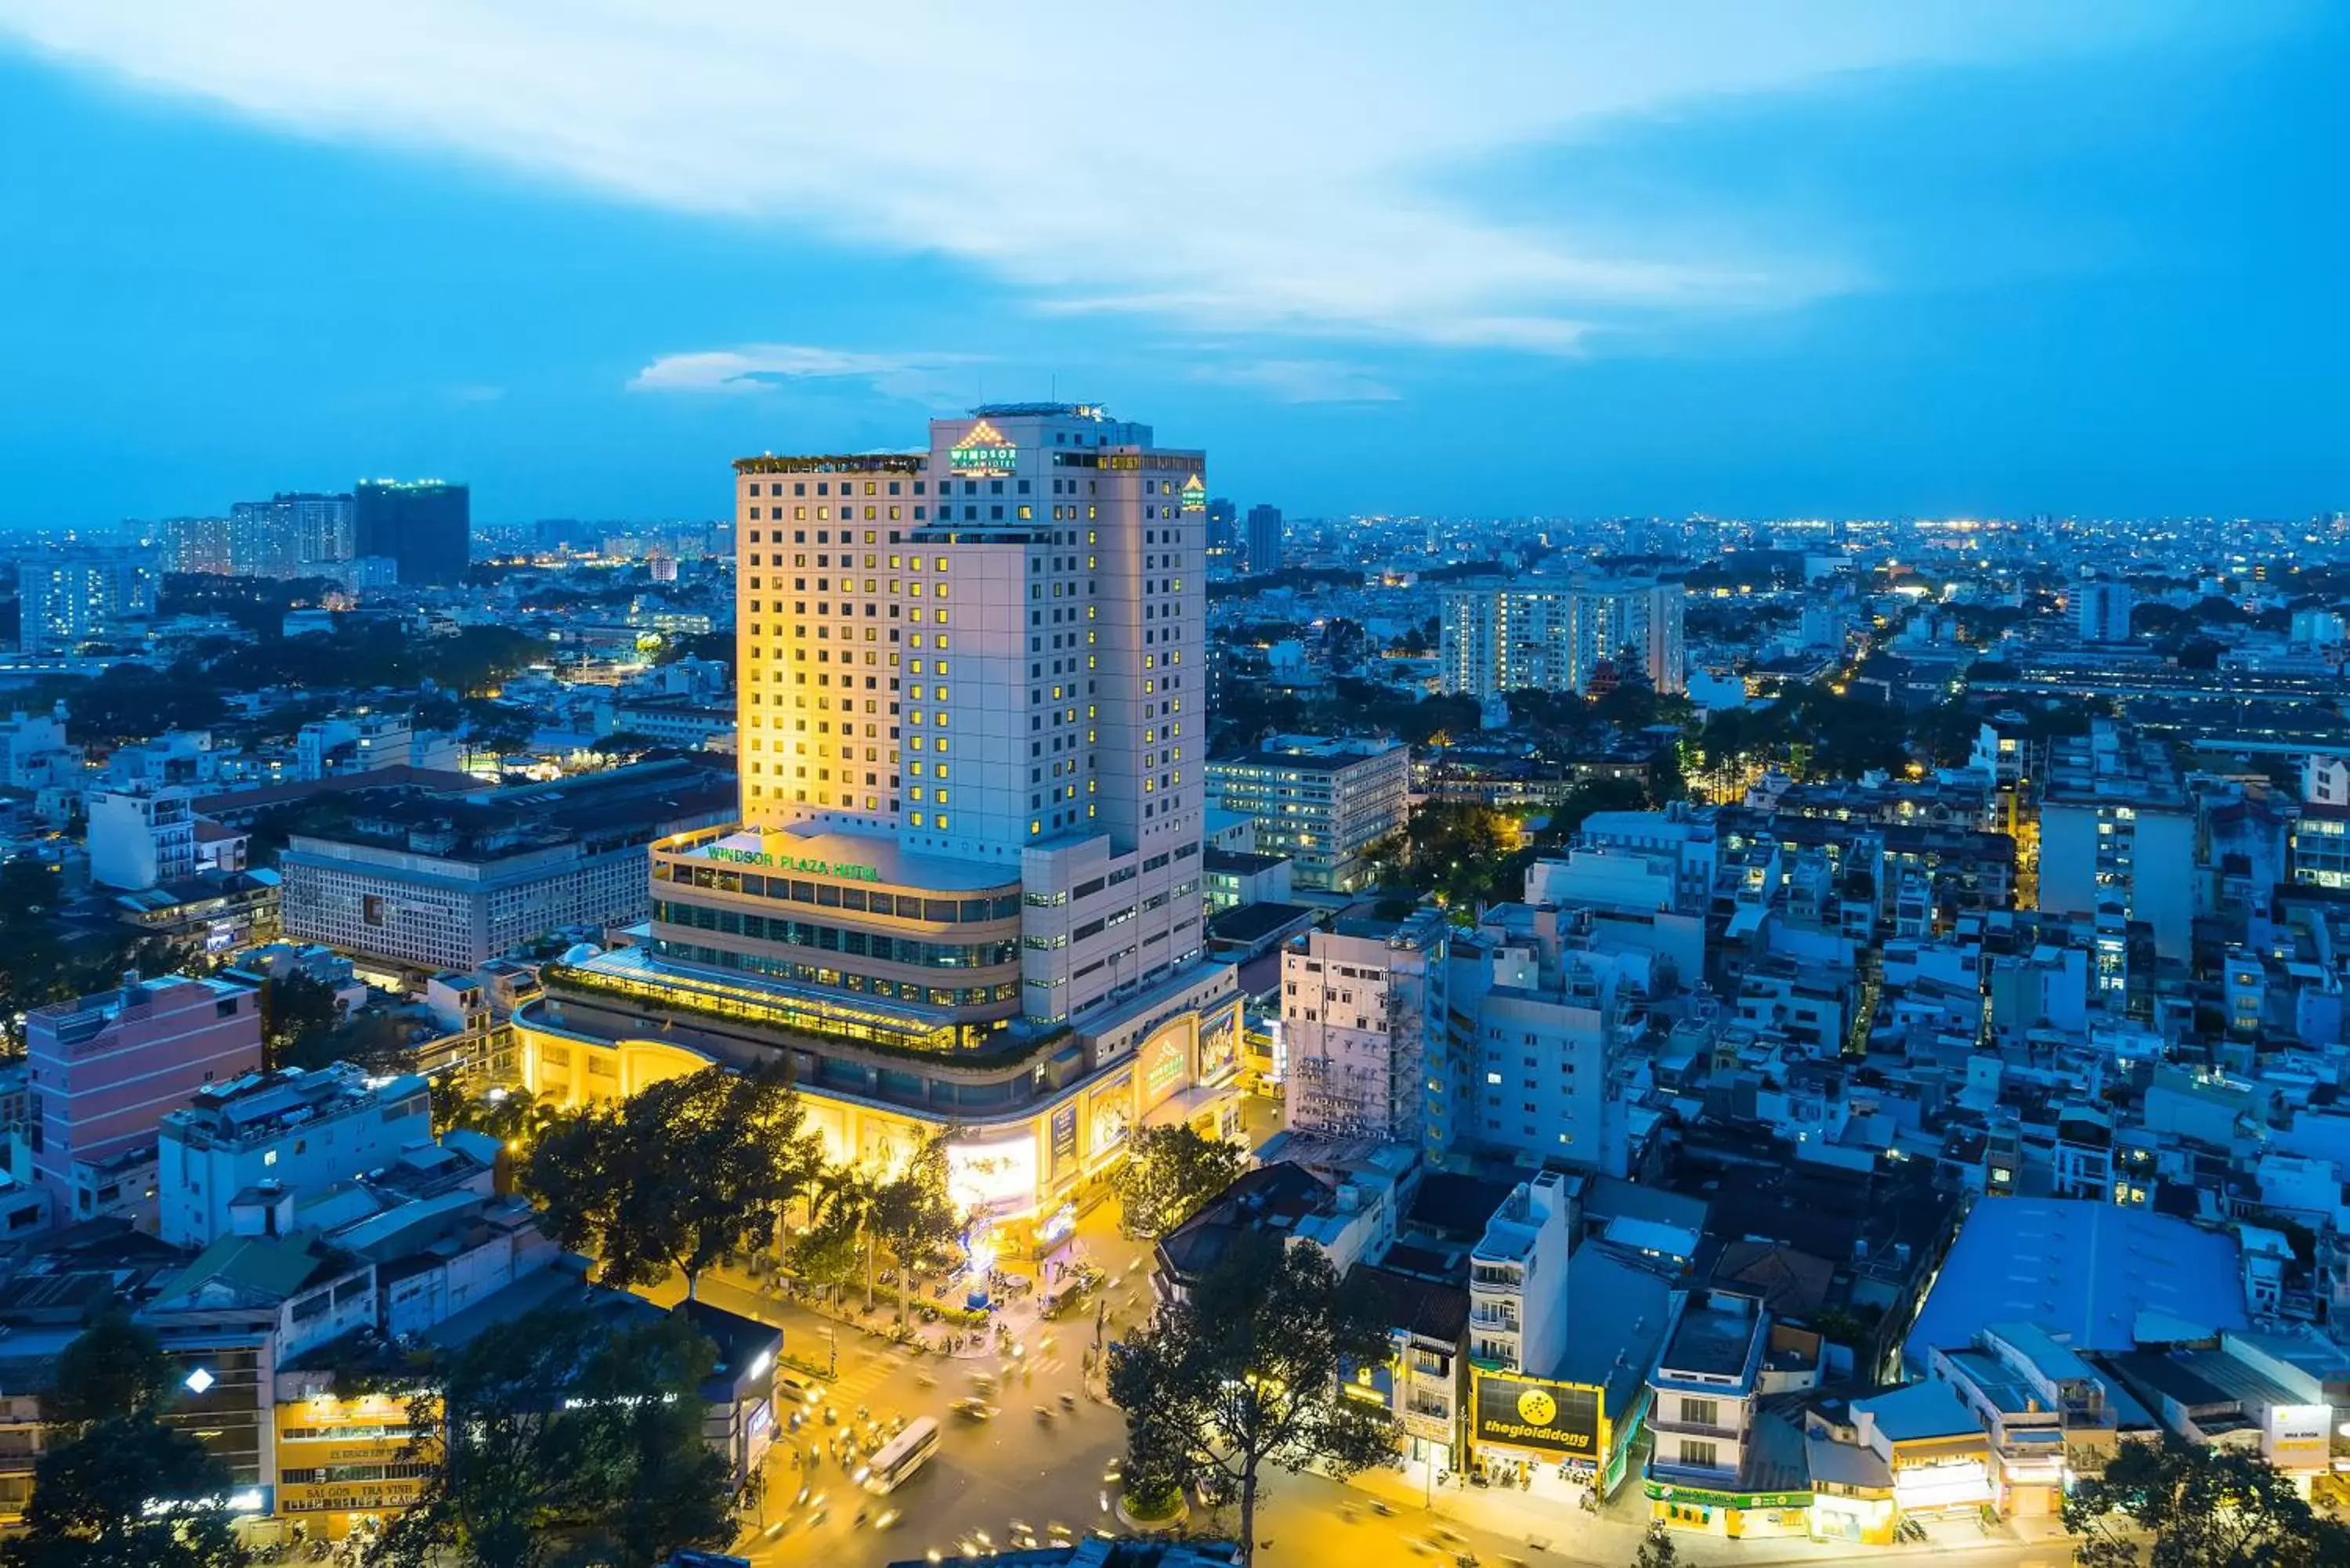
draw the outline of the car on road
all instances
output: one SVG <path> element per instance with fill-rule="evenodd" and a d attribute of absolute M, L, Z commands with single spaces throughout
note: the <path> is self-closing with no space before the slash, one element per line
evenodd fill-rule
<path fill-rule="evenodd" d="M 993 1418 L 998 1412 L 997 1407 L 975 1397 L 967 1397 L 952 1401 L 949 1408 L 957 1415 L 972 1421 L 985 1421 Z"/>
<path fill-rule="evenodd" d="M 805 1406 L 813 1406 L 822 1399 L 824 1392 L 821 1385 L 794 1373 L 779 1369 L 774 1376 L 774 1388 L 777 1396 L 796 1401 Z"/>

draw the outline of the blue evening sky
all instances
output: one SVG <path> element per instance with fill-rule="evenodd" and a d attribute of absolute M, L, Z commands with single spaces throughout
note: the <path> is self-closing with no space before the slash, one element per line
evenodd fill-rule
<path fill-rule="evenodd" d="M 0 526 L 88 526 L 381 474 L 470 480 L 483 521 L 720 515 L 737 454 L 910 445 L 926 416 L 984 399 L 1091 398 L 1210 452 L 1214 490 L 1307 516 L 1353 511 L 1804 515 L 2221 513 L 2290 516 L 2350 506 L 2349 6 L 2272 0 L 2046 5 L 1818 3 L 1468 7 L 1439 36 L 1419 5 L 1192 5 L 1122 15 L 879 4 L 795 19 L 768 3 L 410 0 L 359 19 L 295 0 L 0 0 Z"/>

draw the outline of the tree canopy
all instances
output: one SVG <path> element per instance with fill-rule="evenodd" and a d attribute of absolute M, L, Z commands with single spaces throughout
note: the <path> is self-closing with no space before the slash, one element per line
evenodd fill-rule
<path fill-rule="evenodd" d="M 1149 1239 L 1163 1236 L 1191 1217 L 1247 1169 L 1247 1153 L 1237 1144 L 1205 1137 L 1186 1123 L 1146 1129 L 1136 1135 L 1116 1182 L 1126 1230 L 1133 1236 Z"/>
<path fill-rule="evenodd" d="M 52 1387 L 41 1397 L 42 1419 L 52 1427 L 53 1445 L 36 1463 L 34 1494 L 25 1509 L 23 1531 L 0 1545 L 0 1563 L 8 1568 L 235 1568 L 248 1561 L 220 1503 L 230 1489 L 230 1471 L 193 1438 L 161 1421 L 171 1388 L 171 1366 L 155 1336 L 118 1307 L 99 1318 L 60 1354 Z"/>
<path fill-rule="evenodd" d="M 156 1336 L 118 1305 L 98 1318 L 60 1353 L 51 1387 L 41 1396 L 40 1406 L 44 1422 L 67 1428 L 84 1428 L 107 1419 L 156 1415 L 165 1407 L 170 1383 L 170 1365 Z"/>
<path fill-rule="evenodd" d="M 0 1014 L 12 1016 L 16 1012 L 91 994 L 119 983 L 124 971 L 133 970 L 148 979 L 171 972 L 186 961 L 187 948 L 126 925 L 80 930 L 58 919 L 67 898 L 58 870 L 33 858 L 0 860 Z"/>
<path fill-rule="evenodd" d="M 2121 1533 L 2123 1524 L 2155 1536 L 2146 1568 L 2329 1568 L 2350 1562 L 2350 1525 L 2317 1511 L 2287 1477 L 2259 1454 L 2166 1438 L 2159 1443 L 2124 1442 L 2099 1476 L 2083 1479 L 2062 1502 L 2065 1529 L 2078 1540 L 2075 1560 L 2086 1568 L 2123 1568 L 2139 1563 L 2138 1543 Z"/>
<path fill-rule="evenodd" d="M 1285 1246 L 1276 1238 L 1251 1236 L 1243 1240 L 1182 1298 L 1164 1303 L 1149 1325 L 1112 1350 L 1108 1378 L 1111 1399 L 1127 1414 L 1129 1490 L 1141 1495 L 1208 1480 L 1239 1496 L 1242 1563 L 1253 1562 L 1255 1513 L 1266 1464 L 1295 1469 L 1310 1460 L 1339 1477 L 1381 1461 L 1392 1452 L 1396 1435 L 1388 1412 L 1343 1397 L 1339 1382 L 1356 1367 L 1383 1363 L 1392 1355 L 1388 1328 L 1359 1281 L 1342 1281 L 1326 1255 L 1314 1246 Z"/>
<path fill-rule="evenodd" d="M 702 1439 L 701 1381 L 712 1366 L 712 1347 L 687 1322 L 669 1314 L 617 1326 L 576 1309 L 545 1309 L 493 1327 L 448 1356 L 411 1403 L 411 1427 L 434 1433 L 413 1450 L 432 1469 L 423 1499 L 390 1524 L 369 1561 L 385 1568 L 435 1568 L 453 1559 L 476 1568 L 534 1568 L 556 1562 L 594 1561 L 649 1568 L 680 1548 L 723 1545 L 733 1534 L 729 1467 Z"/>
<path fill-rule="evenodd" d="M 549 1123 L 532 1147 L 522 1174 L 522 1189 L 543 1206 L 550 1231 L 562 1246 L 598 1257 L 603 1282 L 623 1287 L 656 1283 L 674 1270 L 683 1274 L 691 1295 L 702 1272 L 724 1257 L 775 1237 L 806 1168 L 822 1158 L 816 1136 L 803 1130 L 801 1104 L 783 1076 L 712 1068 L 654 1084 L 614 1108 L 591 1105 Z"/>
<path fill-rule="evenodd" d="M 895 1256 L 904 1286 L 899 1293 L 899 1321 L 905 1323 L 914 1273 L 933 1265 L 954 1241 L 960 1231 L 960 1217 L 949 1189 L 946 1140 L 943 1137 L 928 1139 L 901 1168 L 879 1182 L 875 1194 L 873 1228 Z"/>

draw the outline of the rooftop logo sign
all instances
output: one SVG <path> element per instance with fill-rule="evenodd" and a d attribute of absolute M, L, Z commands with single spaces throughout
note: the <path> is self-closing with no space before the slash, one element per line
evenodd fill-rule
<path fill-rule="evenodd" d="M 750 851 L 712 846 L 707 852 L 710 858 L 739 864 L 801 871 L 850 880 L 879 881 L 879 873 L 876 867 L 819 858 L 776 856 L 762 851 Z"/>
<path fill-rule="evenodd" d="M 1016 447 L 995 428 L 990 420 L 981 419 L 950 452 L 950 467 L 957 475 L 986 475 L 1010 473 L 1016 462 Z"/>

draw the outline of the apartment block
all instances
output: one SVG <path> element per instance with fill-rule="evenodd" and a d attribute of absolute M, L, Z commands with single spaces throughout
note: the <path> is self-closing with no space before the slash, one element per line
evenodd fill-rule
<path fill-rule="evenodd" d="M 1293 1129 L 1342 1137 L 1367 1137 L 1417 1146 L 1421 1142 L 1426 1064 L 1444 1021 L 1448 929 L 1441 913 L 1430 909 L 1403 923 L 1348 921 L 1292 940 L 1282 954 L 1282 1026 L 1289 1061 L 1285 1089 L 1286 1125 Z"/>
<path fill-rule="evenodd" d="M 1369 872 L 1367 852 L 1402 829 L 1409 815 L 1409 749 L 1398 742 L 1285 736 L 1270 740 L 1251 754 L 1210 761 L 1208 770 L 1217 806 L 1253 819 L 1257 851 L 1289 857 L 1298 888 L 1351 892 L 1363 885 Z"/>

